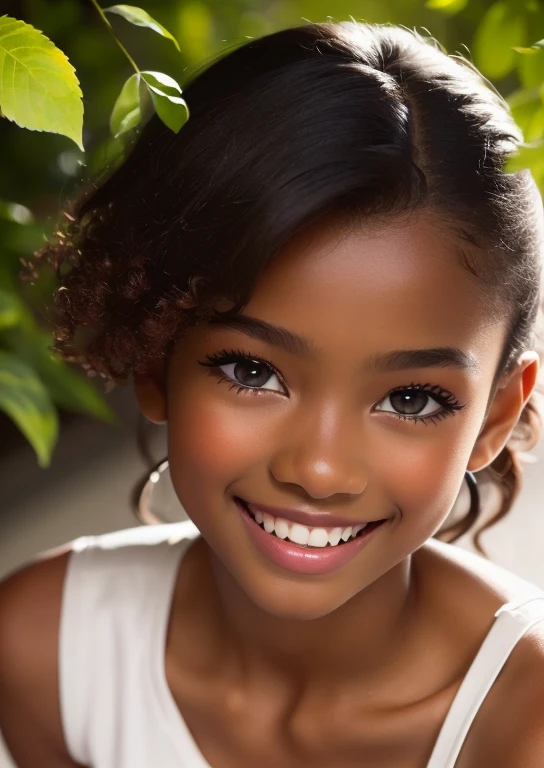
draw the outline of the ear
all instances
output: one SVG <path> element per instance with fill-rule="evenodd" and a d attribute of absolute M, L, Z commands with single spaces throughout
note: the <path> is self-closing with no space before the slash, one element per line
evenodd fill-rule
<path fill-rule="evenodd" d="M 489 409 L 488 414 L 474 447 L 467 467 L 469 471 L 476 472 L 488 466 L 499 454 L 504 447 L 518 421 L 523 409 L 530 397 L 536 384 L 539 368 L 539 358 L 537 352 L 531 351 L 523 354 L 519 359 L 514 370 L 503 383 L 499 385 Z"/>
<path fill-rule="evenodd" d="M 145 372 L 134 375 L 134 386 L 135 392 L 139 405 L 141 411 L 150 421 L 159 424 L 167 422 L 167 395 L 166 366 L 164 360 L 157 360 L 150 364 Z"/>

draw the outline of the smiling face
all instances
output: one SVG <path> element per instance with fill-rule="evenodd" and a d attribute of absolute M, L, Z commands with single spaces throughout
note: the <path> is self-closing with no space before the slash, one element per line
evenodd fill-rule
<path fill-rule="evenodd" d="M 481 285 L 455 260 L 451 238 L 429 219 L 421 217 L 399 226 L 344 230 L 333 224 L 316 226 L 293 240 L 266 268 L 241 315 L 258 320 L 237 325 L 207 324 L 191 329 L 173 351 L 166 388 L 170 471 L 178 497 L 218 559 L 252 601 L 273 615 L 305 618 L 327 615 L 402 563 L 439 529 L 454 504 L 467 468 L 477 471 L 492 461 L 506 440 L 532 387 L 529 374 L 517 374 L 497 395 L 482 431 L 496 368 L 506 333 L 506 320 L 489 319 Z M 258 505 L 322 512 L 356 523 L 386 520 L 346 565 L 319 575 L 295 572 L 268 559 L 253 542 L 235 496 Z M 288 343 L 280 344 L 268 325 L 288 331 Z M 138 393 L 145 412 L 146 395 Z"/>

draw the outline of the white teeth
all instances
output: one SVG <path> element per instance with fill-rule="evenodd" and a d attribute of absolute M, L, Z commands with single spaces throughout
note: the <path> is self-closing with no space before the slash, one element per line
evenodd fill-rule
<path fill-rule="evenodd" d="M 287 522 L 281 518 L 277 518 L 275 525 L 275 532 L 277 537 L 281 539 L 286 539 L 289 535 L 289 526 Z"/>
<path fill-rule="evenodd" d="M 352 533 L 352 527 L 345 528 L 341 536 L 342 540 L 345 542 L 351 537 Z"/>
<path fill-rule="evenodd" d="M 322 528 L 316 528 L 311 530 L 310 535 L 308 541 L 308 545 L 314 547 L 325 547 L 329 542 L 329 538 L 328 534 L 326 530 Z"/>
<path fill-rule="evenodd" d="M 352 532 L 352 536 L 356 536 L 358 532 L 365 528 L 366 526 L 366 524 L 361 524 L 363 525 L 357 525 L 353 527 Z"/>
<path fill-rule="evenodd" d="M 263 519 L 265 531 L 268 533 L 272 533 L 274 531 L 275 523 L 275 518 L 267 513 L 263 513 L 263 515 L 264 521 Z"/>
<path fill-rule="evenodd" d="M 331 529 L 321 528 L 310 528 L 297 523 L 292 523 L 280 517 L 276 518 L 265 512 L 251 508 L 251 513 L 257 522 L 268 533 L 274 533 L 278 538 L 283 540 L 288 539 L 294 543 L 304 546 L 323 548 L 327 546 L 336 546 L 353 538 L 364 528 L 366 524 L 351 526 L 345 528 L 337 527 Z"/>
<path fill-rule="evenodd" d="M 310 537 L 310 532 L 308 528 L 295 522 L 291 527 L 289 535 L 289 539 L 293 542 L 300 545 L 307 545 Z"/>

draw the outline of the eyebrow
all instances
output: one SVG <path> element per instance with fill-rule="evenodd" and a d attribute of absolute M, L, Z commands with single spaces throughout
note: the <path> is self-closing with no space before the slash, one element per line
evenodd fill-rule
<path fill-rule="evenodd" d="M 282 349 L 291 354 L 310 360 L 315 359 L 320 351 L 307 339 L 284 328 L 270 324 L 262 320 L 246 315 L 239 314 L 231 318 L 215 318 L 210 321 L 210 325 L 219 325 L 223 327 L 242 332 L 251 337 Z"/>
<path fill-rule="evenodd" d="M 383 354 L 372 355 L 363 365 L 363 371 L 367 373 L 380 373 L 422 368 L 432 368 L 451 367 L 472 372 L 479 371 L 479 366 L 475 357 L 456 347 L 448 346 L 428 348 L 396 350 Z M 215 318 L 209 321 L 210 325 L 239 331 L 253 338 L 282 349 L 291 354 L 310 360 L 315 360 L 320 350 L 304 336 L 247 315 L 238 314 L 230 318 Z"/>

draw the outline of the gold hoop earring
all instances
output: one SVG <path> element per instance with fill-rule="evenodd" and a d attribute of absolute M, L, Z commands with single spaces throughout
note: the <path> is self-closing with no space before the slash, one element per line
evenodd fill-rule
<path fill-rule="evenodd" d="M 135 491 L 133 507 L 135 515 L 139 522 L 144 525 L 159 525 L 169 522 L 153 512 L 150 505 L 150 498 L 154 488 L 159 481 L 163 473 L 169 469 L 169 464 L 168 459 L 164 459 L 157 463 L 149 474 L 138 486 Z"/>

